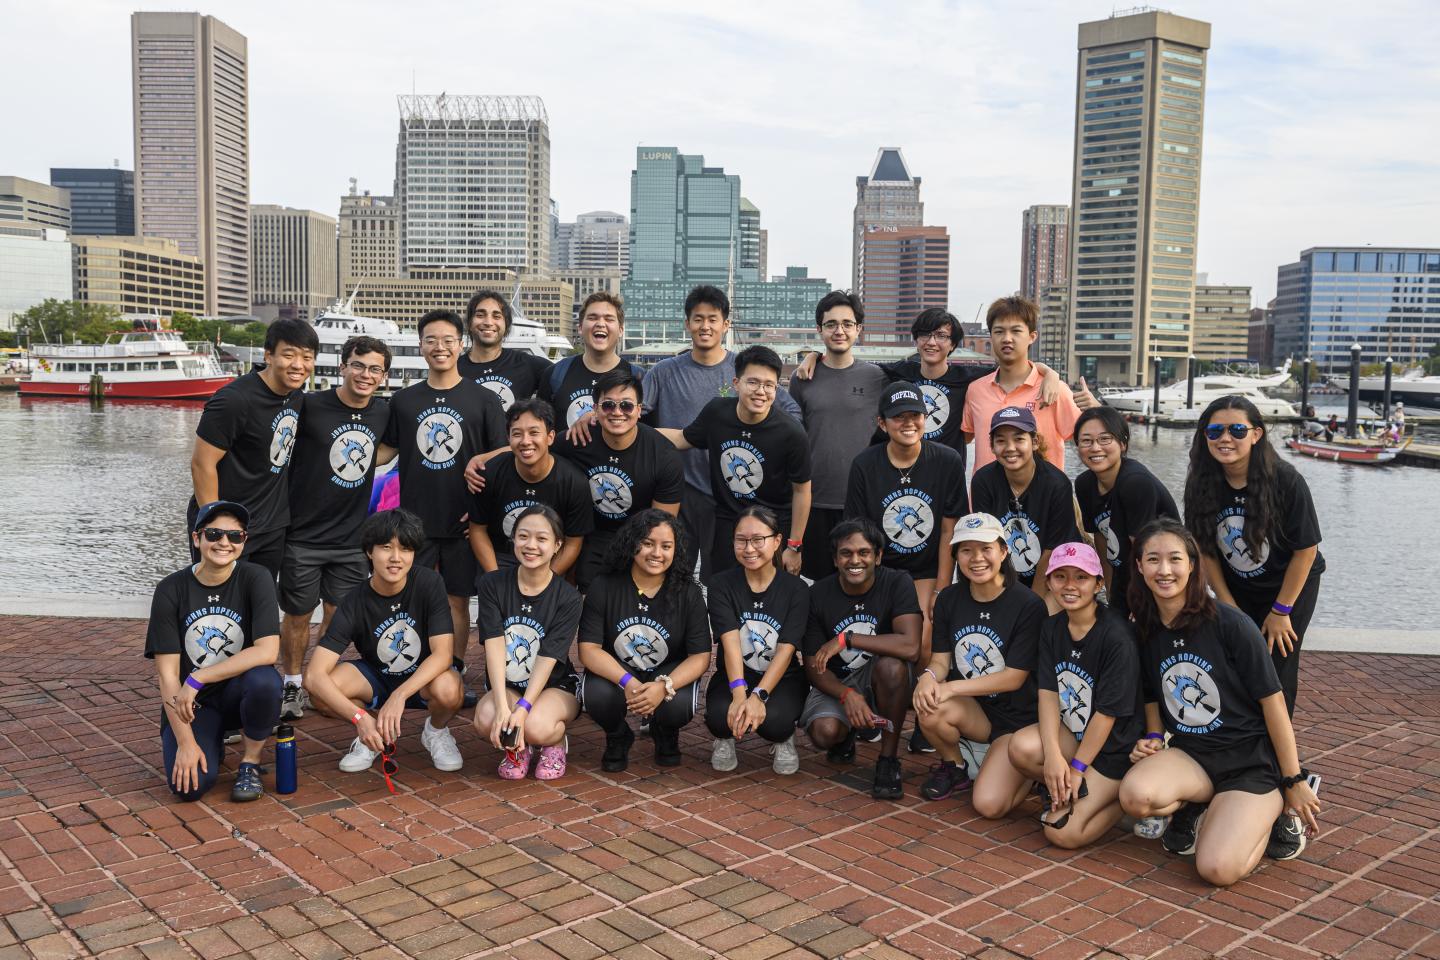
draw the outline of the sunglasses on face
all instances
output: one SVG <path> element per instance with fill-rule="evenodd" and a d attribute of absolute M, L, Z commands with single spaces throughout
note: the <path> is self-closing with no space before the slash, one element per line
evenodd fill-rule
<path fill-rule="evenodd" d="M 618 410 L 625 414 L 629 414 L 635 411 L 637 405 L 634 401 L 627 399 L 617 401 L 613 399 L 606 399 L 599 402 L 598 406 L 603 412 L 612 413 Z"/>
<path fill-rule="evenodd" d="M 1212 441 L 1218 440 L 1228 431 L 1231 437 L 1238 439 L 1244 439 L 1253 428 L 1249 424 L 1241 423 L 1222 424 L 1213 423 L 1207 425 L 1204 429 L 1205 436 Z"/>
<path fill-rule="evenodd" d="M 247 537 L 247 532 L 243 530 L 226 529 L 209 527 L 202 530 L 201 534 L 204 540 L 210 543 L 217 543 L 223 539 L 228 539 L 231 544 L 238 545 L 244 543 Z"/>

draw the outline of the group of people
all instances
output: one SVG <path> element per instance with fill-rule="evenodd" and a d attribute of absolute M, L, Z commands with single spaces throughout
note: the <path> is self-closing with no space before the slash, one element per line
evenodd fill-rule
<path fill-rule="evenodd" d="M 701 713 L 719 772 L 738 767 L 736 743 L 752 735 L 770 744 L 777 774 L 799 770 L 798 730 L 835 763 L 854 763 L 857 740 L 879 740 L 872 795 L 902 797 L 901 734 L 913 710 L 909 750 L 938 754 L 920 794 L 938 803 L 965 789 L 982 817 L 1004 817 L 1038 791 L 1046 837 L 1067 848 L 1091 843 L 1127 814 L 1217 885 L 1248 875 L 1262 856 L 1297 857 L 1319 808 L 1291 732 L 1301 646 L 1323 570 L 1315 512 L 1302 477 L 1274 453 L 1261 415 L 1243 397 L 1220 398 L 1201 415 L 1180 511 L 1163 483 L 1131 457 L 1125 419 L 1027 357 L 1037 335 L 1036 305 L 1018 296 L 998 299 L 986 314 L 995 366 L 951 364 L 962 328 L 946 310 L 927 309 L 913 323 L 914 358 L 876 365 L 853 356 L 865 319 L 859 298 L 836 290 L 815 307 L 821 350 L 807 357 L 783 389 L 781 359 L 766 345 L 728 351 L 729 301 L 717 287 L 697 286 L 683 305 L 692 348 L 642 373 L 619 355 L 624 305 L 610 293 L 591 294 L 580 310 L 581 353 L 554 363 L 503 347 L 511 307 L 499 292 L 477 292 L 463 317 L 437 309 L 417 324 L 428 378 L 380 400 L 391 357 L 384 342 L 358 335 L 343 345 L 340 386 L 304 394 L 319 343 L 306 323 L 278 320 L 267 332 L 264 368 L 235 380 L 208 403 L 196 433 L 189 529 L 194 562 L 157 587 L 145 652 L 158 663 L 166 771 L 176 795 L 195 800 L 215 783 L 228 730 L 243 742 L 233 799 L 261 796 L 260 755 L 275 723 L 313 707 L 356 725 L 340 769 L 359 773 L 394 751 L 406 708 L 427 711 L 419 739 L 440 771 L 464 765 L 449 724 L 471 702 L 475 729 L 500 752 L 499 777 L 564 777 L 569 727 L 585 712 L 605 734 L 602 770 L 626 770 L 638 727 L 652 738 L 656 765 L 680 765 L 679 731 Z M 367 514 L 375 468 L 397 459 L 399 507 Z M 483 692 L 465 690 L 472 596 L 485 665 Z M 317 645 L 305 664 L 312 612 L 324 604 Z M 1070 440 L 1083 468 L 1073 483 L 1063 467 Z M 966 489 L 967 446 L 974 440 L 976 469 Z"/>

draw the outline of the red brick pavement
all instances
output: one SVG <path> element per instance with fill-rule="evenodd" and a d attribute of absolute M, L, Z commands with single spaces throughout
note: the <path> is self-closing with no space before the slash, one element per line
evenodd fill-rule
<path fill-rule="evenodd" d="M 192 806 L 173 803 L 161 782 L 154 687 L 138 621 L 0 618 L 0 960 L 96 955 L 119 958 L 494 956 L 580 960 L 597 957 L 1047 957 L 1440 957 L 1440 658 L 1307 654 L 1296 723 L 1305 759 L 1325 777 L 1323 830 L 1300 861 L 1264 865 L 1253 877 L 1224 892 L 1200 883 L 1191 864 L 1119 831 L 1092 849 L 1074 854 L 1048 848 L 1028 807 L 1007 822 L 980 821 L 964 800 L 929 805 L 914 798 L 925 762 L 906 758 L 907 799 L 897 804 L 870 800 L 866 767 L 841 769 L 804 750 L 799 776 L 775 777 L 762 749 L 744 748 L 739 772 L 716 775 L 698 723 L 684 735 L 685 766 L 661 772 L 642 741 L 626 774 L 598 773 L 599 733 L 583 721 L 572 739 L 571 772 L 559 783 L 503 782 L 494 775 L 495 754 L 467 728 L 458 735 L 468 766 L 462 774 L 436 774 L 413 735 L 401 743 L 400 793 L 388 795 L 379 774 L 345 775 L 334 766 L 351 735 L 344 724 L 309 715 L 301 724 L 302 790 L 242 806 L 228 802 L 228 773 L 210 799 Z"/>

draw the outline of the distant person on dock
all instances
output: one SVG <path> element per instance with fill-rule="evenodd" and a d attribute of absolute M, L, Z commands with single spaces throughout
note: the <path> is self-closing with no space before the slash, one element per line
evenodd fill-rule
<path fill-rule="evenodd" d="M 1406 416 L 1403 403 L 1402 401 L 1397 401 L 1394 406 L 1391 416 L 1394 423 L 1398 428 L 1402 437 L 1404 433 Z"/>
<path fill-rule="evenodd" d="M 1332 442 L 1335 434 L 1339 432 L 1339 424 L 1337 415 L 1332 413 L 1324 428 L 1325 438 L 1326 443 Z"/>
<path fill-rule="evenodd" d="M 467 306 L 466 318 L 470 342 L 469 350 L 459 358 L 457 366 L 461 374 L 496 393 L 506 411 L 514 402 L 533 397 L 553 366 L 550 361 L 527 351 L 502 347 L 513 320 L 513 308 L 503 295 L 493 290 L 481 290 L 472 296 Z"/>

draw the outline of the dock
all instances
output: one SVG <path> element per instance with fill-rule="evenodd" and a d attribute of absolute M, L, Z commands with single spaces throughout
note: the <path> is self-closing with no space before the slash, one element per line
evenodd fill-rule
<path fill-rule="evenodd" d="M 1402 465 L 1432 468 L 1440 468 L 1440 445 L 1428 444 L 1417 444 L 1412 442 L 1396 456 L 1395 462 Z"/>

